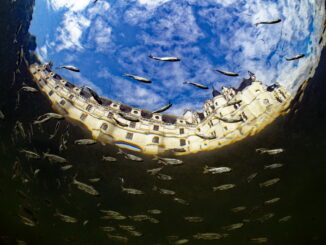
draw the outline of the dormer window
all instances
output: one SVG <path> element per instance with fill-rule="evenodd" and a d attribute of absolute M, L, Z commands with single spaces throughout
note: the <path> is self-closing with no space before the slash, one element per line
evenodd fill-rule
<path fill-rule="evenodd" d="M 80 118 L 83 122 L 87 117 L 87 114 L 86 113 L 82 113 L 80 117 Z"/>
<path fill-rule="evenodd" d="M 154 125 L 153 130 L 155 131 L 159 131 L 159 126 L 158 125 Z"/>
<path fill-rule="evenodd" d="M 106 130 L 108 129 L 108 124 L 104 123 L 101 125 L 101 129 L 105 131 Z"/>
<path fill-rule="evenodd" d="M 179 132 L 180 130 L 180 134 L 184 134 L 185 132 L 184 128 L 180 128 Z"/>
<path fill-rule="evenodd" d="M 126 139 L 132 140 L 133 138 L 133 133 L 128 132 L 126 136 Z"/>
<path fill-rule="evenodd" d="M 89 111 L 92 109 L 92 105 L 87 105 L 86 110 Z"/>
<path fill-rule="evenodd" d="M 64 106 L 66 103 L 66 101 L 65 100 L 61 100 L 60 103 L 60 105 Z"/>
<path fill-rule="evenodd" d="M 186 140 L 184 139 L 180 139 L 180 146 L 185 146 L 186 144 Z"/>
<path fill-rule="evenodd" d="M 152 143 L 158 144 L 159 142 L 159 137 L 158 136 L 154 136 L 152 140 Z"/>

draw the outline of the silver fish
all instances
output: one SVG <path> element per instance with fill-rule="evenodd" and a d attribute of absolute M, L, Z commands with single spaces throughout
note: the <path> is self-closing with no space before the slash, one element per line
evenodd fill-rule
<path fill-rule="evenodd" d="M 87 225 L 89 221 L 87 220 L 85 220 L 82 224 L 83 226 Z"/>
<path fill-rule="evenodd" d="M 183 199 L 176 197 L 174 197 L 173 200 L 178 203 L 184 205 L 189 205 L 191 204 L 187 201 Z"/>
<path fill-rule="evenodd" d="M 32 227 L 36 226 L 36 224 L 32 219 L 22 216 L 19 215 L 20 218 L 22 223 L 28 226 Z"/>
<path fill-rule="evenodd" d="M 137 156 L 130 154 L 126 153 L 119 148 L 117 154 L 125 155 L 124 156 L 125 158 L 129 160 L 140 162 L 144 161 L 143 160 L 143 159 Z"/>
<path fill-rule="evenodd" d="M 254 173 L 252 174 L 247 177 L 247 182 L 250 183 L 258 174 L 259 173 Z"/>
<path fill-rule="evenodd" d="M 213 191 L 222 190 L 220 191 L 224 190 L 228 190 L 233 188 L 237 185 L 233 184 L 223 184 L 225 185 L 216 186 L 218 187 L 213 187 Z"/>
<path fill-rule="evenodd" d="M 116 158 L 109 156 L 103 156 L 102 159 L 104 161 L 112 162 L 116 162 L 118 160 Z"/>
<path fill-rule="evenodd" d="M 273 213 L 269 213 L 267 214 L 266 214 L 258 218 L 257 220 L 261 222 L 262 223 L 274 217 L 276 215 Z"/>
<path fill-rule="evenodd" d="M 157 110 L 153 111 L 153 113 L 160 113 L 165 111 L 172 107 L 172 104 L 169 102 L 168 104 L 161 108 Z"/>
<path fill-rule="evenodd" d="M 203 174 L 211 173 L 212 174 L 218 174 L 230 172 L 232 169 L 228 167 L 208 167 L 207 165 L 204 167 Z"/>
<path fill-rule="evenodd" d="M 94 189 L 95 188 L 91 186 L 84 183 L 80 182 L 76 180 L 76 176 L 74 176 L 73 181 L 72 183 L 77 186 L 77 188 L 91 195 L 98 196 L 100 195 L 98 191 Z"/>
<path fill-rule="evenodd" d="M 35 88 L 28 86 L 23 86 L 20 90 L 27 92 L 37 92 L 39 91 Z"/>
<path fill-rule="evenodd" d="M 185 84 L 189 84 L 202 89 L 208 89 L 208 87 L 204 85 L 197 83 L 185 81 L 185 82 L 182 83 Z"/>
<path fill-rule="evenodd" d="M 144 194 L 144 192 L 140 190 L 132 188 L 125 188 L 123 187 L 124 181 L 124 179 L 122 178 L 120 178 L 121 182 L 121 187 L 122 191 L 127 193 L 129 194 L 136 195 L 140 195 Z"/>
<path fill-rule="evenodd" d="M 180 245 L 188 243 L 190 241 L 187 239 L 180 239 L 176 241 L 172 244 L 176 245 Z"/>
<path fill-rule="evenodd" d="M 74 144 L 81 145 L 92 145 L 97 143 L 97 141 L 92 139 L 78 139 L 80 140 L 76 140 L 75 139 Z"/>
<path fill-rule="evenodd" d="M 278 197 L 276 198 L 275 198 L 265 201 L 264 204 L 267 205 L 273 204 L 279 201 L 281 199 Z"/>
<path fill-rule="evenodd" d="M 92 178 L 87 180 L 89 180 L 89 182 L 94 183 L 98 182 L 102 179 L 100 178 Z"/>
<path fill-rule="evenodd" d="M 223 238 L 223 235 L 222 235 L 218 233 L 198 233 L 194 235 L 193 234 L 193 238 L 197 239 L 208 240 L 217 240 Z"/>
<path fill-rule="evenodd" d="M 22 137 L 23 138 L 25 139 L 26 137 L 26 135 L 22 122 L 18 121 L 16 121 L 15 128 L 14 128 L 16 132 L 20 132 L 19 133 Z"/>
<path fill-rule="evenodd" d="M 156 175 L 157 179 L 164 180 L 168 181 L 173 179 L 171 176 L 159 173 Z"/>
<path fill-rule="evenodd" d="M 264 21 L 255 23 L 256 27 L 257 26 L 261 24 L 274 24 L 279 23 L 283 20 L 279 19 L 275 19 L 277 20 L 268 21 Z"/>
<path fill-rule="evenodd" d="M 58 66 L 57 69 L 65 69 L 75 72 L 80 72 L 80 70 L 76 67 L 69 65 L 65 65 L 63 66 Z"/>
<path fill-rule="evenodd" d="M 59 120 L 64 118 L 65 117 L 61 115 L 56 113 L 47 113 L 45 114 L 40 116 L 32 123 L 35 124 L 41 124 L 51 119 L 57 119 Z"/>
<path fill-rule="evenodd" d="M 195 135 L 203 139 L 208 140 L 212 140 L 217 138 L 216 135 L 212 135 L 211 133 L 211 135 L 207 134 L 204 134 L 196 132 L 195 134 L 197 134 Z"/>
<path fill-rule="evenodd" d="M 177 62 L 181 60 L 180 58 L 176 57 L 155 57 L 151 55 L 148 56 L 148 57 L 155 60 L 169 62 Z"/>
<path fill-rule="evenodd" d="M 243 121 L 243 118 L 241 117 L 233 118 L 229 118 L 216 116 L 214 117 L 224 122 L 229 123 L 237 123 Z"/>
<path fill-rule="evenodd" d="M 266 237 L 260 237 L 256 238 L 251 238 L 250 241 L 254 243 L 267 243 L 268 242 L 268 238 Z"/>
<path fill-rule="evenodd" d="M 126 237 L 118 235 L 112 235 L 107 233 L 107 237 L 112 240 L 117 242 L 124 243 L 128 243 L 128 240 L 130 240 Z"/>
<path fill-rule="evenodd" d="M 222 229 L 227 230 L 225 231 L 229 231 L 239 229 L 243 227 L 244 225 L 244 223 L 237 223 L 235 224 L 234 224 L 222 227 Z"/>
<path fill-rule="evenodd" d="M 158 167 L 160 168 L 156 168 L 147 170 L 145 171 L 151 175 L 155 175 L 159 173 L 163 168 L 164 167 Z"/>
<path fill-rule="evenodd" d="M 243 211 L 247 209 L 245 206 L 240 206 L 238 207 L 232 208 L 231 211 L 235 213 Z"/>
<path fill-rule="evenodd" d="M 185 219 L 185 220 L 192 223 L 200 223 L 204 221 L 204 218 L 203 217 L 193 216 L 188 216 L 183 218 Z"/>
<path fill-rule="evenodd" d="M 112 232 L 116 230 L 114 227 L 108 226 L 104 226 L 106 227 L 100 227 L 100 229 L 106 232 Z"/>
<path fill-rule="evenodd" d="M 148 213 L 153 214 L 157 214 L 155 215 L 160 214 L 163 212 L 161 210 L 155 209 L 150 209 L 152 210 L 147 210 Z"/>
<path fill-rule="evenodd" d="M 278 222 L 280 222 L 280 223 L 289 221 L 292 217 L 293 216 L 286 216 L 284 217 L 279 219 Z"/>
<path fill-rule="evenodd" d="M 135 229 L 135 227 L 134 226 L 126 225 L 119 225 L 119 228 L 126 231 L 134 231 Z"/>
<path fill-rule="evenodd" d="M 274 149 L 258 148 L 257 150 L 256 148 L 256 152 L 260 153 L 261 154 L 265 154 L 265 153 L 269 155 L 274 155 L 284 152 L 284 149 L 280 148 Z"/>
<path fill-rule="evenodd" d="M 279 168 L 283 166 L 283 164 L 278 163 L 274 163 L 276 164 L 266 165 L 265 164 L 264 169 L 272 169 Z"/>
<path fill-rule="evenodd" d="M 127 73 L 123 74 L 123 76 L 129 77 L 135 80 L 146 83 L 151 83 L 152 81 L 146 78 L 142 77 L 129 74 L 125 74 Z"/>
<path fill-rule="evenodd" d="M 223 71 L 215 68 L 212 70 L 214 70 L 222 74 L 227 76 L 231 76 L 236 77 L 234 76 L 239 76 L 239 74 L 231 72 Z"/>
<path fill-rule="evenodd" d="M 150 219 L 151 217 L 147 215 L 141 214 L 141 215 L 127 216 L 134 221 L 140 222 L 145 221 Z"/>
<path fill-rule="evenodd" d="M 48 159 L 50 162 L 63 163 L 67 163 L 68 161 L 64 158 L 54 154 L 47 153 L 43 153 L 43 157 Z"/>
<path fill-rule="evenodd" d="M 280 178 L 275 178 L 268 180 L 259 184 L 259 185 L 261 188 L 264 187 L 268 187 L 277 183 L 280 181 Z"/>
<path fill-rule="evenodd" d="M 5 118 L 5 116 L 1 110 L 0 111 L 0 120 L 6 119 Z"/>
<path fill-rule="evenodd" d="M 62 214 L 57 210 L 55 214 L 53 215 L 57 216 L 63 221 L 67 223 L 76 223 L 79 221 L 75 218 L 67 215 Z"/>
<path fill-rule="evenodd" d="M 300 54 L 293 57 L 289 58 L 286 58 L 287 61 L 290 61 L 299 59 L 304 57 L 306 55 L 304 54 Z"/>
<path fill-rule="evenodd" d="M 25 156 L 29 159 L 40 159 L 41 157 L 39 154 L 28 150 L 23 149 L 21 150 L 20 151 L 20 152 L 25 154 Z"/>
<path fill-rule="evenodd" d="M 107 216 L 103 216 L 102 219 L 118 220 L 125 220 L 126 218 L 126 217 L 122 215 L 118 212 L 110 210 L 99 210 Z"/>
<path fill-rule="evenodd" d="M 61 169 L 63 171 L 65 171 L 70 169 L 74 166 L 72 165 L 64 165 L 66 166 L 62 166 Z"/>
<path fill-rule="evenodd" d="M 129 233 L 131 236 L 138 237 L 142 236 L 143 234 L 137 231 L 129 231 Z"/>
<path fill-rule="evenodd" d="M 156 155 L 153 159 L 153 160 L 157 160 L 160 163 L 166 165 L 174 165 L 174 166 L 183 164 L 183 161 L 179 159 L 169 158 L 161 158 L 157 156 Z"/>
<path fill-rule="evenodd" d="M 160 193 L 164 195 L 175 195 L 176 193 L 174 191 L 166 189 L 159 188 L 155 186 L 153 188 L 154 191 L 158 191 Z"/>

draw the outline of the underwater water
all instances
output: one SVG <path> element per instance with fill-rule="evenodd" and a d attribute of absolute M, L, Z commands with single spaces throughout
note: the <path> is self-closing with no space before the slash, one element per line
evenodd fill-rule
<path fill-rule="evenodd" d="M 309 79 L 304 92 L 299 93 L 293 102 L 289 113 L 279 117 L 275 122 L 256 135 L 217 150 L 179 157 L 184 163 L 179 166 L 165 166 L 151 156 L 128 152 L 142 158 L 142 162 L 133 161 L 118 153 L 118 148 L 110 145 L 76 145 L 74 140 L 90 138 L 89 132 L 67 120 L 51 120 L 40 125 L 32 124 L 38 117 L 52 110 L 49 101 L 38 92 L 22 91 L 21 86 L 35 86 L 28 71 L 28 63 L 33 63 L 37 59 L 27 51 L 36 49 L 32 37 L 28 33 L 28 27 L 34 5 L 34 1 L 2 1 L 0 11 L 1 40 L 0 109 L 3 114 L 0 119 L 0 244 L 118 244 L 126 242 L 130 244 L 270 244 L 325 244 L 326 195 L 324 189 L 326 182 L 326 128 L 326 104 L 324 98 L 326 91 L 326 54 L 324 48 L 314 77 Z M 206 165 L 210 167 L 230 167 L 230 172 L 218 174 L 203 173 Z M 259 153 L 258 148 L 281 149 L 285 151 L 273 155 Z M 63 157 L 68 162 L 49 161 L 46 152 Z M 13 42 L 19 23 L 24 23 L 17 42 Z M 216 187 L 233 183 L 233 188 L 226 190 L 212 190 Z M 22 45 L 25 50 L 25 61 L 19 61 L 19 50 Z M 103 160 L 103 156 L 111 156 L 117 160 L 112 162 Z M 150 174 L 148 170 L 162 168 L 158 174 Z M 40 156 L 29 157 L 27 151 L 32 151 Z M 102 211 L 111 210 L 121 214 L 109 214 Z M 274 179 L 279 181 L 270 185 L 266 181 Z M 277 167 L 266 167 L 272 164 L 282 164 Z M 204 239 L 199 239 L 199 234 L 204 234 Z M 72 164 L 70 169 L 62 168 Z"/>

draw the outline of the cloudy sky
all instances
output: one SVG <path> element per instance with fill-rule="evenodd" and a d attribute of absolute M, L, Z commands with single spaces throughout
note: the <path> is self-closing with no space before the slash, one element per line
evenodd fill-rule
<path fill-rule="evenodd" d="M 232 86 L 237 87 L 249 70 L 255 73 L 257 78 L 267 84 L 278 82 L 285 86 L 294 93 L 319 55 L 320 50 L 316 48 L 323 26 L 325 4 L 323 0 L 114 0 L 99 0 L 94 5 L 93 0 L 37 0 L 31 30 L 37 38 L 39 56 L 44 62 L 52 60 L 56 66 L 68 64 L 76 66 L 82 70 L 80 74 L 60 70 L 56 70 L 67 79 L 78 84 L 85 84 L 94 88 L 103 96 L 137 107 L 152 110 L 157 109 L 171 101 L 174 105 L 168 113 L 182 115 L 184 108 L 201 110 L 204 100 L 211 98 L 211 90 L 202 90 L 182 83 L 186 81 L 193 81 L 210 87 Z M 181 62 L 173 63 L 164 63 L 147 58 L 149 54 L 156 56 L 176 56 L 182 58 Z M 124 72 L 152 79 L 152 84 L 140 83 L 122 76 Z M 241 74 L 238 78 L 226 77 L 212 70 L 213 67 Z M 258 21 L 268 21 L 282 18 L 281 24 L 254 26 Z M 305 53 L 305 58 L 290 62 L 284 58 Z"/>

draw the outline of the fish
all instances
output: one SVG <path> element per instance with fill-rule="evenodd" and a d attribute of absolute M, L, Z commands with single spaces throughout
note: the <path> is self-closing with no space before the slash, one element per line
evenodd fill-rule
<path fill-rule="evenodd" d="M 156 175 L 157 179 L 168 181 L 172 180 L 173 178 L 171 176 L 164 174 L 159 173 Z"/>
<path fill-rule="evenodd" d="M 164 167 L 158 167 L 160 168 L 156 168 L 147 170 L 145 171 L 151 175 L 155 175 L 159 173 L 163 168 Z"/>
<path fill-rule="evenodd" d="M 126 231 L 134 231 L 135 229 L 135 227 L 134 226 L 126 225 L 119 225 L 119 228 Z"/>
<path fill-rule="evenodd" d="M 137 117 L 130 115 L 129 115 L 125 113 L 121 113 L 120 111 L 119 115 L 126 120 L 133 122 L 139 122 L 139 119 Z"/>
<path fill-rule="evenodd" d="M 196 87 L 203 89 L 208 89 L 208 87 L 204 85 L 197 83 L 185 81 L 185 82 L 182 83 L 185 84 L 190 84 Z"/>
<path fill-rule="evenodd" d="M 212 135 L 204 134 L 196 132 L 195 134 L 197 134 L 195 135 L 203 139 L 208 140 L 212 140 L 217 138 L 216 135 L 210 134 Z"/>
<path fill-rule="evenodd" d="M 27 245 L 27 243 L 25 241 L 21 240 L 16 240 L 17 244 L 18 245 Z"/>
<path fill-rule="evenodd" d="M 237 185 L 233 184 L 223 184 L 225 185 L 216 186 L 218 187 L 213 187 L 213 191 L 222 190 L 220 191 L 224 190 L 228 190 L 233 188 Z"/>
<path fill-rule="evenodd" d="M 274 169 L 279 168 L 283 166 L 283 164 L 278 163 L 274 163 L 276 164 L 266 165 L 265 164 L 264 169 Z"/>
<path fill-rule="evenodd" d="M 151 217 L 147 215 L 141 214 L 140 215 L 128 216 L 128 217 L 134 221 L 141 222 L 143 221 L 150 220 Z"/>
<path fill-rule="evenodd" d="M 56 214 L 55 212 L 54 216 L 58 216 L 61 220 L 67 223 L 77 223 L 78 221 L 79 220 L 75 218 L 67 215 L 65 215 L 61 213 L 57 210 L 56 209 Z"/>
<path fill-rule="evenodd" d="M 41 157 L 38 153 L 23 149 L 19 151 L 24 154 L 25 154 L 25 156 L 29 159 L 40 159 Z"/>
<path fill-rule="evenodd" d="M 16 34 L 15 32 L 15 37 L 13 43 L 15 43 L 13 44 L 18 43 L 17 37 L 19 34 L 22 28 L 22 24 L 20 24 L 17 29 Z"/>
<path fill-rule="evenodd" d="M 129 231 L 129 234 L 132 236 L 139 237 L 143 235 L 143 234 L 137 231 Z"/>
<path fill-rule="evenodd" d="M 66 171 L 72 168 L 74 166 L 72 165 L 64 165 L 66 166 L 62 166 L 61 169 L 62 171 Z"/>
<path fill-rule="evenodd" d="M 293 216 L 286 216 L 284 217 L 279 219 L 278 222 L 282 223 L 285 222 L 289 221 L 292 217 Z"/>
<path fill-rule="evenodd" d="M 48 159 L 52 164 L 54 162 L 59 163 L 67 163 L 68 161 L 64 158 L 54 154 L 47 153 L 43 153 L 43 157 Z"/>
<path fill-rule="evenodd" d="M 188 243 L 190 241 L 187 239 L 180 239 L 176 241 L 172 244 L 176 245 L 180 245 Z"/>
<path fill-rule="evenodd" d="M 122 127 L 128 127 L 129 125 L 120 121 L 118 118 L 114 117 L 113 116 L 114 121 L 119 125 Z"/>
<path fill-rule="evenodd" d="M 273 204 L 279 201 L 281 199 L 278 197 L 271 199 L 264 202 L 265 205 L 268 205 Z"/>
<path fill-rule="evenodd" d="M 25 139 L 27 137 L 23 126 L 23 123 L 19 121 L 16 121 L 15 127 L 14 129 L 16 134 L 17 134 L 19 133 L 22 137 L 23 138 Z"/>
<path fill-rule="evenodd" d="M 243 227 L 244 225 L 244 223 L 236 223 L 234 224 L 233 224 L 226 226 L 223 227 L 221 228 L 227 231 L 229 231 L 239 229 Z"/>
<path fill-rule="evenodd" d="M 124 181 L 124 179 L 123 178 L 119 178 L 121 182 L 121 187 L 122 191 L 127 193 L 129 194 L 136 195 L 140 195 L 144 194 L 144 192 L 140 190 L 132 188 L 125 188 L 123 187 Z"/>
<path fill-rule="evenodd" d="M 174 195 L 176 194 L 175 191 L 170 190 L 166 189 L 159 188 L 155 186 L 153 188 L 154 191 L 158 191 L 160 194 L 167 195 Z"/>
<path fill-rule="evenodd" d="M 232 171 L 232 169 L 228 167 L 209 167 L 206 165 L 203 170 L 203 174 L 211 173 L 212 174 L 218 174 L 230 172 Z"/>
<path fill-rule="evenodd" d="M 192 223 L 200 223 L 204 221 L 204 218 L 203 217 L 193 216 L 187 216 L 183 218 L 185 219 L 185 220 Z"/>
<path fill-rule="evenodd" d="M 180 204 L 188 206 L 189 205 L 191 204 L 187 201 L 183 199 L 176 197 L 174 197 L 173 200 L 174 201 Z"/>
<path fill-rule="evenodd" d="M 5 117 L 4 113 L 0 110 L 0 120 L 6 119 L 5 118 Z"/>
<path fill-rule="evenodd" d="M 280 148 L 273 149 L 259 148 L 255 150 L 257 151 L 256 152 L 261 154 L 265 154 L 265 153 L 269 155 L 276 155 L 281 153 L 284 152 L 284 149 Z"/>
<path fill-rule="evenodd" d="M 92 178 L 87 180 L 89 180 L 89 182 L 94 183 L 98 182 L 102 179 L 100 178 Z"/>
<path fill-rule="evenodd" d="M 198 233 L 194 235 L 193 236 L 194 239 L 211 240 L 217 240 L 223 238 L 223 235 L 222 235 L 218 233 Z"/>
<path fill-rule="evenodd" d="M 254 173 L 252 174 L 247 177 L 247 182 L 250 183 L 258 174 L 259 173 Z"/>
<path fill-rule="evenodd" d="M 39 91 L 35 88 L 28 86 L 23 86 L 20 90 L 27 92 L 33 92 L 31 93 L 35 92 L 37 92 Z"/>
<path fill-rule="evenodd" d="M 243 118 L 242 117 L 234 118 L 229 118 L 216 116 L 214 117 L 224 122 L 229 123 L 235 123 L 242 122 L 243 120 Z"/>
<path fill-rule="evenodd" d="M 128 217 L 126 217 L 122 215 L 118 212 L 110 210 L 99 210 L 107 216 L 103 216 L 102 219 L 120 220 L 124 220 Z"/>
<path fill-rule="evenodd" d="M 267 243 L 268 242 L 268 238 L 266 237 L 259 237 L 255 238 L 251 238 L 250 241 L 254 243 Z"/>
<path fill-rule="evenodd" d="M 74 143 L 74 144 L 79 145 L 92 145 L 97 143 L 97 141 L 92 139 L 77 139 L 79 140 L 75 140 Z"/>
<path fill-rule="evenodd" d="M 104 161 L 112 162 L 116 162 L 118 160 L 116 158 L 109 156 L 103 156 L 102 159 Z"/>
<path fill-rule="evenodd" d="M 235 77 L 240 75 L 237 73 L 229 72 L 220 70 L 216 68 L 214 68 L 212 69 L 224 75 L 228 76 L 232 76 Z"/>
<path fill-rule="evenodd" d="M 65 65 L 63 66 L 59 66 L 55 68 L 60 69 L 65 69 L 75 72 L 80 72 L 80 68 L 79 70 L 78 68 L 71 65 Z"/>
<path fill-rule="evenodd" d="M 100 229 L 106 232 L 112 232 L 116 230 L 116 228 L 110 226 L 106 226 L 104 227 L 100 227 Z"/>
<path fill-rule="evenodd" d="M 276 215 L 273 213 L 268 213 L 258 218 L 257 221 L 261 222 L 262 223 L 274 217 Z"/>
<path fill-rule="evenodd" d="M 274 178 L 269 180 L 268 180 L 259 184 L 260 188 L 264 187 L 268 187 L 277 183 L 280 181 L 280 178 Z"/>
<path fill-rule="evenodd" d="M 127 73 L 123 74 L 123 76 L 129 77 L 135 80 L 145 83 L 152 83 L 152 81 L 146 78 L 142 77 L 129 74 L 125 74 Z"/>
<path fill-rule="evenodd" d="M 261 24 L 274 24 L 279 23 L 283 20 L 279 19 L 275 19 L 277 20 L 268 21 L 264 21 L 255 23 L 256 27 L 257 26 Z"/>
<path fill-rule="evenodd" d="M 148 213 L 153 214 L 157 214 L 155 215 L 160 214 L 163 212 L 161 210 L 155 209 L 150 209 L 152 210 L 147 210 Z"/>
<path fill-rule="evenodd" d="M 36 169 L 33 173 L 34 177 L 40 172 L 40 169 Z"/>
<path fill-rule="evenodd" d="M 19 215 L 20 218 L 22 223 L 26 225 L 31 227 L 35 227 L 36 226 L 36 222 L 29 218 Z"/>
<path fill-rule="evenodd" d="M 124 156 L 125 158 L 129 160 L 140 162 L 144 161 L 143 160 L 143 159 L 139 157 L 132 154 L 125 153 L 125 152 L 120 149 L 119 148 L 117 154 L 125 155 Z"/>
<path fill-rule="evenodd" d="M 79 189 L 91 195 L 98 196 L 100 195 L 98 191 L 95 189 L 94 188 L 94 187 L 78 181 L 76 180 L 76 176 L 74 176 L 72 184 L 76 185 L 78 189 Z"/>
<path fill-rule="evenodd" d="M 94 90 L 89 87 L 85 86 L 82 86 L 82 90 L 85 89 L 87 89 L 90 93 L 94 99 L 98 104 L 102 105 L 103 103 L 100 97 Z"/>
<path fill-rule="evenodd" d="M 289 58 L 286 58 L 287 61 L 290 61 L 299 59 L 304 57 L 306 55 L 304 54 L 300 54 L 293 57 Z"/>
<path fill-rule="evenodd" d="M 124 243 L 128 243 L 129 239 L 126 237 L 118 235 L 112 235 L 108 233 L 107 232 L 107 237 L 112 240 L 117 242 Z"/>
<path fill-rule="evenodd" d="M 157 110 L 153 111 L 153 113 L 160 113 L 165 111 L 172 107 L 172 104 L 169 102 L 168 104 Z"/>
<path fill-rule="evenodd" d="M 156 155 L 153 159 L 153 160 L 157 160 L 159 164 L 160 163 L 166 165 L 171 165 L 175 166 L 183 164 L 183 161 L 179 159 L 169 158 L 161 158 L 157 156 Z"/>
<path fill-rule="evenodd" d="M 176 62 L 181 61 L 181 59 L 177 57 L 155 57 L 151 55 L 148 55 L 149 58 L 160 61 L 171 62 Z"/>
<path fill-rule="evenodd" d="M 54 138 L 55 137 L 59 130 L 60 125 L 60 121 L 59 120 L 56 124 L 55 129 L 53 133 L 54 134 L 51 134 L 49 138 L 50 140 Z"/>
<path fill-rule="evenodd" d="M 247 209 L 248 208 L 244 206 L 241 206 L 233 208 L 230 210 L 235 213 L 243 211 Z"/>
<path fill-rule="evenodd" d="M 56 119 L 60 120 L 64 118 L 64 116 L 56 113 L 47 113 L 45 114 L 40 116 L 32 123 L 35 124 L 41 124 L 51 119 Z"/>

